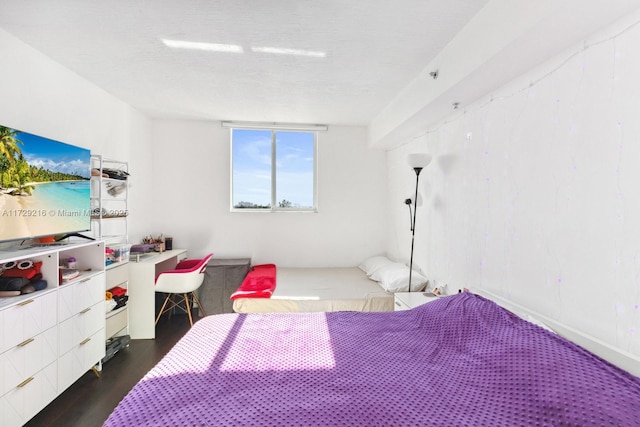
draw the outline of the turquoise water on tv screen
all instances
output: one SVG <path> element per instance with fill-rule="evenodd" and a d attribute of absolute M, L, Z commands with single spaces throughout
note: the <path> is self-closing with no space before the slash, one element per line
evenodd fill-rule
<path fill-rule="evenodd" d="M 44 208 L 59 210 L 68 210 L 65 216 L 72 216 L 76 211 L 79 216 L 86 216 L 87 222 L 87 229 L 90 218 L 90 181 L 86 180 L 80 181 L 63 181 L 38 184 L 35 188 L 33 192 L 34 201 Z"/>

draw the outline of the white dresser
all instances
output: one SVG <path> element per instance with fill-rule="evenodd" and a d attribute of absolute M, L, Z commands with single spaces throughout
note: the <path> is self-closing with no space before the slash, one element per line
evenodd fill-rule
<path fill-rule="evenodd" d="M 48 285 L 46 289 L 23 295 L 0 299 L 0 427 L 21 426 L 35 415 L 92 367 L 100 368 L 99 364 L 105 353 L 105 279 L 104 246 L 101 241 L 66 245 L 0 252 L 0 263 L 22 260 L 42 261 L 41 272 Z M 77 268 L 82 274 L 69 281 L 61 281 L 58 269 L 60 261 L 73 256 L 77 261 Z"/>

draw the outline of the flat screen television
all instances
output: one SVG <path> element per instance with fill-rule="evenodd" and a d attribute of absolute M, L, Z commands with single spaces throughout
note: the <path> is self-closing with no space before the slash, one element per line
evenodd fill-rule
<path fill-rule="evenodd" d="M 4 126 L 0 126 L 0 242 L 30 239 L 47 236 L 61 236 L 81 233 L 91 229 L 90 168 L 90 150 L 50 139 Z"/>

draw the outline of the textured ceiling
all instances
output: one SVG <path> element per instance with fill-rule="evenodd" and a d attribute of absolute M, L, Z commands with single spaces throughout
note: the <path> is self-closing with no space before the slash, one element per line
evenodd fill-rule
<path fill-rule="evenodd" d="M 425 66 L 485 4 L 487 0 L 369 0 L 365 1 L 323 0 L 231 0 L 227 1 L 123 0 L 100 1 L 76 0 L 1 0 L 0 5 L 0 27 L 59 63 L 129 104 L 154 117 L 166 117 L 365 125 L 423 70 Z M 260 48 L 279 48 L 279 53 Z"/>

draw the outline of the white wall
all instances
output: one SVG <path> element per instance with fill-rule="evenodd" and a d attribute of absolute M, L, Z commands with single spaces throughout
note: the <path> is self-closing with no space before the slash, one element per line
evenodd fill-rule
<path fill-rule="evenodd" d="M 131 161 L 131 153 L 150 150 L 149 142 L 150 122 L 141 114 L 129 106 L 0 29 L 0 49 L 3 59 L 3 65 L 0 69 L 0 124 L 56 140 L 90 149 L 92 153 L 100 154 L 120 160 Z M 144 198 L 150 183 L 136 180 L 134 176 L 135 185 L 131 188 L 131 231 L 134 236 L 140 220 L 146 218 Z M 148 169 L 144 167 L 143 162 L 132 161 L 131 168 L 136 171 L 134 175 L 143 176 Z"/>
<path fill-rule="evenodd" d="M 147 232 L 174 236 L 174 246 L 188 248 L 191 254 L 200 255 L 212 250 L 216 257 L 251 256 L 253 263 L 274 263 L 283 267 L 334 266 L 355 266 L 367 256 L 383 253 L 384 247 L 386 176 L 385 152 L 367 148 L 366 129 L 357 127 L 330 127 L 330 131 L 318 133 L 318 185 L 319 213 L 290 213 L 230 212 L 230 131 L 221 127 L 219 122 L 191 121 L 167 121 L 155 120 L 153 126 L 153 214 Z"/>
<path fill-rule="evenodd" d="M 465 107 L 477 99 L 494 90 L 570 47 L 602 28 L 638 10 L 638 0 L 609 0 L 605 2 L 597 0 L 490 0 L 440 52 L 429 62 L 418 76 L 396 95 L 395 99 L 374 117 L 369 126 L 369 141 L 371 145 L 390 149 L 398 147 L 402 142 L 435 126 L 450 114 L 452 104 L 456 102 Z M 438 76 L 435 80 L 430 74 L 438 69 Z"/>
<path fill-rule="evenodd" d="M 436 159 L 423 173 L 421 191 L 426 203 L 418 210 L 416 261 L 431 278 L 448 283 L 452 291 L 464 286 L 485 289 L 538 312 L 636 356 L 640 355 L 640 124 L 640 56 L 640 14 L 636 13 L 486 97 L 397 149 L 388 152 L 389 188 L 389 216 L 388 251 L 391 256 L 408 258 L 410 238 L 406 208 L 401 202 L 412 190 L 415 177 L 404 161 L 407 152 L 431 152 Z"/>

